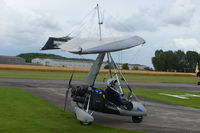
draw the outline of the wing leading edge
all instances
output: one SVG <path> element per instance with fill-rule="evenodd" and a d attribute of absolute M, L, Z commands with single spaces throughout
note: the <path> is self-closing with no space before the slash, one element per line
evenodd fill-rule
<path fill-rule="evenodd" d="M 101 40 L 89 40 L 78 38 L 50 38 L 42 49 L 42 50 L 51 49 L 61 49 L 67 51 L 71 53 L 78 54 L 92 54 L 109 52 L 113 52 L 131 48 L 145 43 L 145 40 L 138 36 L 132 36 L 134 37 L 124 38 L 113 38 Z"/>
<path fill-rule="evenodd" d="M 134 47 L 145 43 L 145 40 L 137 36 L 132 37 L 127 39 L 120 40 L 116 40 L 116 41 L 103 44 L 103 45 L 92 48 L 86 49 L 84 50 L 83 48 L 82 53 L 83 54 L 88 54 L 97 53 L 112 52 L 128 49 Z"/>

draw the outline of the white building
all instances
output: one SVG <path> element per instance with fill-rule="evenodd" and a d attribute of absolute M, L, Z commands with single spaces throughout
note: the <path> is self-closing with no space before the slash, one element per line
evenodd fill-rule
<path fill-rule="evenodd" d="M 32 63 L 35 64 L 49 66 L 57 66 L 62 67 L 77 68 L 90 68 L 92 66 L 93 62 L 91 59 L 91 61 L 87 60 L 74 60 L 70 59 L 68 60 L 52 59 L 48 59 L 36 58 L 32 60 Z M 103 63 L 101 67 L 102 70 L 106 64 Z"/>
<path fill-rule="evenodd" d="M 46 59 L 38 58 L 34 58 L 33 60 L 32 58 L 32 63 L 35 64 L 39 65 L 52 66 L 62 67 L 75 68 L 90 68 L 92 65 L 94 61 L 95 60 L 76 60 L 70 59 L 66 60 L 54 59 Z M 146 66 L 147 68 L 147 66 L 136 64 L 128 64 L 130 70 L 131 70 L 135 67 L 137 67 L 139 70 L 143 70 Z M 101 68 L 102 69 L 104 69 L 105 65 L 107 65 L 107 63 L 105 62 L 103 62 Z M 118 65 L 121 69 L 122 65 L 122 64 L 118 64 Z"/>

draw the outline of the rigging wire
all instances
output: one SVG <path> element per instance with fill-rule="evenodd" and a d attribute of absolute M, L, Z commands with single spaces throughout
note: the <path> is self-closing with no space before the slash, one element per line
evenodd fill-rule
<path fill-rule="evenodd" d="M 138 64 L 136 63 L 138 58 L 137 58 L 140 53 L 141 53 L 143 46 L 143 45 L 139 46 L 138 46 L 136 51 L 134 53 L 130 59 L 133 63 L 134 64 Z"/>
<path fill-rule="evenodd" d="M 118 76 L 116 69 L 118 69 L 118 71 L 119 71 L 118 67 L 114 61 L 109 51 L 108 53 L 110 60 L 112 66 L 114 71 L 114 75 L 117 81 L 119 89 L 120 89 L 120 94 L 124 94 L 124 92 L 121 86 Z"/>
<path fill-rule="evenodd" d="M 79 32 L 78 35 L 80 38 L 81 36 L 81 35 L 83 32 L 84 30 L 87 34 L 88 33 L 90 28 L 88 28 L 88 23 L 92 21 L 93 18 L 94 20 L 95 13 L 94 11 L 90 18 L 88 17 L 87 21 L 83 24 L 85 25 L 81 25 L 83 26 L 81 27 Z"/>
<path fill-rule="evenodd" d="M 102 9 L 106 15 L 107 15 L 109 16 L 104 18 L 107 19 L 107 18 L 111 20 L 111 23 L 113 23 L 113 24 L 121 27 L 119 28 L 123 30 L 124 31 L 128 31 L 126 32 L 131 33 L 131 31 L 134 31 L 134 27 L 133 27 L 129 25 L 125 25 L 121 23 L 123 22 L 117 21 L 120 19 L 117 19 L 106 10 L 102 8 Z M 134 59 L 138 56 L 139 52 L 140 50 L 141 52 L 141 47 L 137 46 L 137 50 L 138 51 L 134 52 L 133 58 L 130 59 L 131 63 L 136 63 L 136 59 Z M 121 51 L 119 52 L 118 53 L 118 60 L 120 64 L 121 67 L 120 67 L 122 70 L 123 56 L 124 58 L 123 54 L 125 54 L 125 52 Z M 103 26 L 106 26 L 108 30 L 106 31 L 109 31 L 109 35 L 113 36 L 112 37 L 114 36 L 112 32 L 114 32 L 110 29 L 115 29 L 111 27 L 110 24 L 106 23 L 106 22 L 110 22 L 108 19 L 107 21 L 105 20 L 105 25 Z"/>
<path fill-rule="evenodd" d="M 116 22 L 114 23 L 120 25 L 120 28 L 123 29 L 124 29 L 124 31 L 130 32 L 134 30 L 134 27 L 130 26 L 131 25 L 126 25 L 121 22 L 115 17 L 113 15 L 103 8 L 101 9 L 106 13 L 104 14 L 108 14 L 109 15 L 109 19 L 112 19 L 114 21 L 112 22 Z"/>
<path fill-rule="evenodd" d="M 96 19 L 95 21 L 96 12 L 94 12 L 94 13 L 91 17 L 89 21 L 90 23 L 91 24 L 87 24 L 85 27 L 85 29 L 87 36 L 86 34 L 87 38 L 93 38 L 91 37 L 97 38 L 98 34 L 97 36 L 97 32 L 96 33 L 93 31 L 97 31 L 97 26 L 95 23 Z"/>
<path fill-rule="evenodd" d="M 105 35 L 107 31 L 107 35 L 108 35 L 114 39 L 112 40 L 115 40 L 113 32 L 114 31 L 113 29 L 108 22 L 110 22 L 110 19 L 113 21 L 110 23 L 115 22 L 114 24 L 115 24 L 119 23 L 118 24 L 122 30 L 123 28 L 125 32 L 126 31 L 128 31 L 129 32 L 133 30 L 134 28 L 130 26 L 126 25 L 125 25 L 120 22 L 108 12 L 105 9 L 101 8 L 101 13 L 100 11 L 101 17 L 104 21 L 104 26 L 103 24 L 102 29 L 105 31 L 101 34 Z M 118 65 L 120 66 L 119 69 L 122 69 L 123 57 L 124 57 L 123 54 L 125 52 L 121 51 L 120 51 L 116 54 L 118 54 L 118 60 L 119 64 Z M 135 59 L 141 49 L 141 47 L 139 47 L 135 53 L 134 51 L 134 55 L 132 59 L 130 60 L 132 64 L 133 59 L 135 63 L 136 60 Z M 106 75 L 106 79 L 107 78 L 110 72 L 108 72 L 108 74 Z M 123 76 L 122 78 L 120 74 L 120 79 L 123 78 Z M 104 14 L 105 12 L 106 16 L 104 16 Z M 104 29 L 105 28 L 107 29 Z"/>
<path fill-rule="evenodd" d="M 79 37 L 83 37 L 84 39 L 84 37 L 91 38 L 91 37 L 95 38 L 99 37 L 99 34 L 96 32 L 98 31 L 97 26 L 95 21 L 97 13 L 97 11 L 96 13 L 97 7 L 94 8 L 84 17 L 83 22 L 82 20 L 80 26 L 76 27 L 69 35 L 75 34 L 73 36 Z M 101 11 L 100 14 L 101 18 L 101 22 L 103 21 L 104 17 L 103 13 Z"/>
<path fill-rule="evenodd" d="M 93 36 L 92 35 L 94 36 L 94 33 L 96 33 L 95 36 L 98 37 L 97 26 L 95 23 L 95 19 L 97 14 L 96 9 L 98 7 L 95 7 L 85 16 L 79 27 L 75 27 L 79 29 L 77 30 L 76 35 L 80 37 L 82 32 L 84 31 L 88 33 L 87 34 L 86 36 L 89 38 Z M 99 5 L 100 11 L 100 15 L 103 22 L 104 19 L 111 19 L 114 23 L 115 24 L 119 23 L 117 24 L 121 27 L 120 28 L 124 29 L 124 31 L 131 31 L 129 30 L 134 28 L 129 26 L 131 25 L 127 25 L 121 24 L 123 23 L 119 21 L 114 17 L 107 11 L 101 7 Z M 114 37 L 113 30 L 109 24 L 110 23 L 104 23 L 104 25 L 102 25 L 102 30 L 104 31 L 102 37 L 107 32 L 109 36 Z M 123 53 L 121 50 L 118 54 L 118 59 L 121 66 L 120 68 L 122 68 L 122 64 L 123 60 L 122 57 Z M 136 56 L 140 50 L 139 48 L 134 54 L 133 58 L 131 58 L 131 62 L 133 59 L 135 63 L 136 61 Z M 70 35 L 74 33 L 75 35 L 75 30 L 73 30 L 69 35 Z M 108 16 L 104 16 L 104 12 L 106 15 Z M 107 22 L 111 22 L 108 20 L 107 20 Z M 90 22 L 89 26 L 88 23 L 88 22 Z M 94 32 L 95 31 L 97 32 Z"/>
<path fill-rule="evenodd" d="M 90 11 L 89 12 L 85 17 L 84 16 L 81 22 L 80 26 L 74 28 L 67 36 L 70 36 L 72 33 L 77 32 L 78 32 L 79 29 L 79 33 L 81 31 L 82 27 L 84 27 L 85 24 L 86 26 L 86 22 L 85 22 L 91 14 L 95 12 L 95 8 L 94 8 Z"/>

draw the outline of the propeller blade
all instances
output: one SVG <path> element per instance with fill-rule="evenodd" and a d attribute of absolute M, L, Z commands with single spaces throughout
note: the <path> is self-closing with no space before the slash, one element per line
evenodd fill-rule
<path fill-rule="evenodd" d="M 66 110 L 67 100 L 68 96 L 69 88 L 67 88 L 65 97 L 64 110 L 65 111 Z"/>
<path fill-rule="evenodd" d="M 68 83 L 68 86 L 66 87 L 71 88 L 71 83 L 73 76 L 74 73 L 73 72 Z"/>
<path fill-rule="evenodd" d="M 68 96 L 69 91 L 71 87 L 71 83 L 73 76 L 73 72 L 72 74 L 66 88 L 65 101 L 64 106 L 64 110 L 65 112 L 66 108 Z"/>

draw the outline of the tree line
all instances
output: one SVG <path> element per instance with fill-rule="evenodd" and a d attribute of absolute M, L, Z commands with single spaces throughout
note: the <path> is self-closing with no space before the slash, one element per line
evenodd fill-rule
<path fill-rule="evenodd" d="M 152 57 L 152 63 L 154 67 L 155 70 L 159 71 L 176 72 L 194 72 L 196 67 L 196 65 L 199 61 L 200 63 L 200 54 L 194 51 L 187 51 L 186 53 L 180 50 L 174 51 L 174 52 L 170 50 L 169 51 L 157 50 L 155 51 L 155 55 L 156 56 Z"/>
<path fill-rule="evenodd" d="M 140 67 L 136 66 L 140 64 L 135 65 L 132 69 L 129 68 L 129 64 L 128 63 L 124 63 L 124 65 L 123 63 L 120 69 L 125 70 L 139 70 L 139 68 Z M 111 65 L 110 67 L 107 60 L 107 63 L 104 67 L 104 69 L 109 69 L 111 67 L 111 69 L 114 69 Z M 148 71 L 152 71 L 153 69 L 149 67 L 145 67 L 144 70 Z"/>
<path fill-rule="evenodd" d="M 66 60 L 70 60 L 68 59 L 73 60 L 79 60 L 90 61 L 94 61 L 90 59 L 86 59 L 72 58 L 67 58 L 62 56 L 51 54 L 36 53 L 23 53 L 16 56 L 21 57 L 25 59 L 26 63 L 31 63 L 32 59 L 36 58 L 40 58 L 47 59 L 47 58 L 50 59 L 55 59 Z"/>

